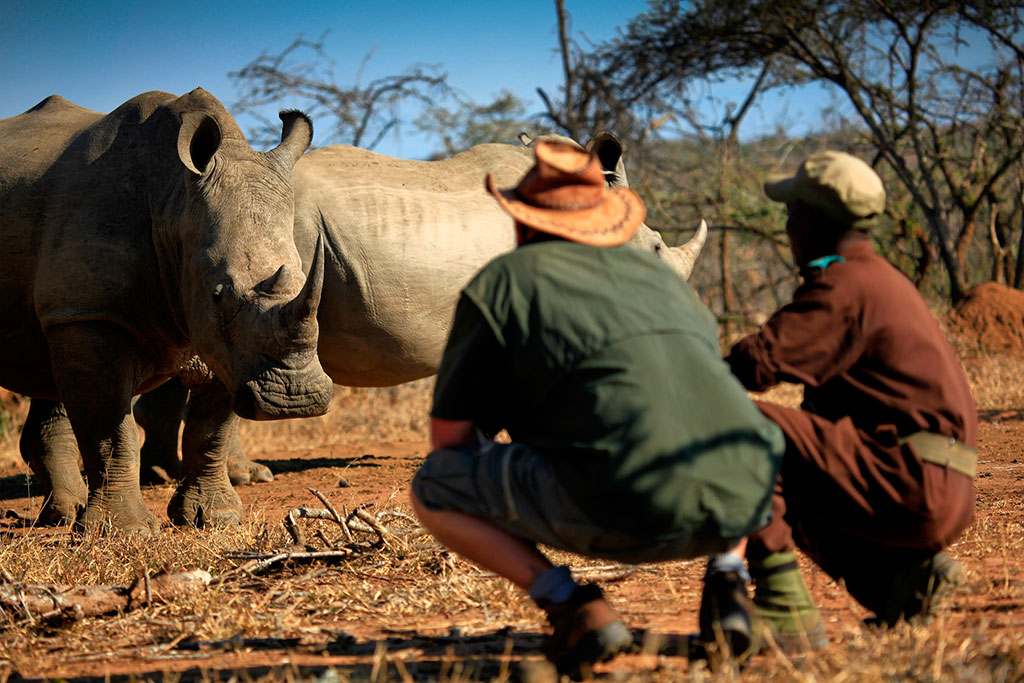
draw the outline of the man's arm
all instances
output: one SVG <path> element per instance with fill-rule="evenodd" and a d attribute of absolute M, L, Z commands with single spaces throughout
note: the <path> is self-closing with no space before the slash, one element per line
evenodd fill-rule
<path fill-rule="evenodd" d="M 793 301 L 776 312 L 760 331 L 737 342 L 725 358 L 733 373 L 749 391 L 762 391 L 781 382 L 790 382 L 815 387 L 844 372 L 857 360 L 863 351 L 865 341 L 860 332 L 859 313 L 845 291 L 840 290 L 831 282 L 816 278 L 806 282 L 795 292 Z"/>

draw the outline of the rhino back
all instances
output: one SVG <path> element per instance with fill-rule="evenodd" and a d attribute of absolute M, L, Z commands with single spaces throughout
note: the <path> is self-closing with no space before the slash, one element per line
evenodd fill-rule
<path fill-rule="evenodd" d="M 153 330 L 145 328 L 152 316 L 156 266 L 149 228 L 150 216 L 140 167 L 149 160 L 139 124 L 172 94 L 148 93 L 124 104 L 109 115 L 100 115 L 53 95 L 20 116 L 0 121 L 0 238 L 6 246 L 0 262 L 0 357 L 21 357 L 20 370 L 7 368 L 6 374 L 49 376 L 49 357 L 41 333 L 48 325 L 84 319 L 112 320 L 130 328 L 134 323 L 140 340 Z M 36 393 L 23 386 L 23 393 Z"/>
<path fill-rule="evenodd" d="M 435 373 L 446 340 L 459 291 L 484 264 L 515 245 L 511 220 L 484 190 L 484 174 L 494 172 L 500 186 L 512 186 L 532 163 L 530 150 L 514 145 L 484 144 L 447 160 L 427 162 L 401 160 L 346 146 L 332 146 L 310 152 L 296 165 L 293 174 L 296 202 L 296 243 L 307 267 L 318 235 L 323 233 L 329 257 L 318 318 L 320 325 L 319 355 L 322 365 L 336 383 L 357 386 L 376 386 L 399 383 Z"/>

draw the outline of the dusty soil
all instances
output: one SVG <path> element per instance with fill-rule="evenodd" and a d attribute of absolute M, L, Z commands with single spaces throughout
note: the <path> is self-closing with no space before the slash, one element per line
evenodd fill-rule
<path fill-rule="evenodd" d="M 539 660 L 538 648 L 543 627 L 541 615 L 513 592 L 498 589 L 497 579 L 484 579 L 492 586 L 492 603 L 483 602 L 479 608 L 447 611 L 442 603 L 410 613 L 364 610 L 347 617 L 344 610 L 308 618 L 303 627 L 276 637 L 250 637 L 245 633 L 217 642 L 186 641 L 172 647 L 136 646 L 120 649 L 98 641 L 94 650 L 57 663 L 52 659 L 16 663 L 12 678 L 75 678 L 179 672 L 187 680 L 209 677 L 216 671 L 245 671 L 249 678 L 307 677 L 332 667 L 354 678 L 375 678 L 383 663 L 417 678 L 452 678 L 457 663 L 462 677 L 490 679 L 501 674 L 501 662 Z M 1024 627 L 1024 568 L 1021 523 L 1024 518 L 1024 410 L 1009 409 L 982 414 L 977 522 L 949 552 L 967 567 L 969 581 L 942 618 L 948 631 L 1021 634 Z M 257 459 L 273 470 L 276 481 L 239 489 L 249 517 L 280 519 L 292 508 L 317 505 L 306 487 L 324 491 L 338 507 L 372 500 L 379 506 L 406 507 L 407 485 L 428 445 L 417 442 L 370 442 L 263 454 Z M 607 673 L 632 674 L 671 670 L 686 672 L 687 659 L 679 650 L 685 634 L 695 630 L 702 562 L 680 562 L 625 570 L 575 562 L 579 574 L 602 580 L 609 596 L 646 648 L 661 653 L 626 655 L 598 669 Z M 833 650 L 864 634 L 861 619 L 867 615 L 833 582 L 804 561 L 804 570 L 828 625 Z M 57 534 L 64 532 L 20 529 L 15 516 L 32 517 L 41 500 L 32 496 L 23 468 L 13 463 L 0 476 L 0 506 L 8 511 L 8 532 L 16 536 L 26 533 Z M 370 567 L 361 577 L 379 584 L 378 592 L 416 590 L 416 581 L 393 574 L 375 574 Z M 144 496 L 155 514 L 163 518 L 171 487 L 148 488 Z M 312 571 L 303 567 L 313 585 L 351 580 L 351 576 L 329 570 Z M 489 653 L 491 663 L 471 672 L 473 659 Z M 652 633 L 668 634 L 660 646 L 652 641 Z M 59 632 L 49 647 L 60 649 Z M 758 671 L 757 657 L 747 674 Z"/>

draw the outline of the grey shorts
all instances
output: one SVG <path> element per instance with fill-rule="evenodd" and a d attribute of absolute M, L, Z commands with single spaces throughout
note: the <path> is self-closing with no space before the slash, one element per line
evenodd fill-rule
<path fill-rule="evenodd" d="M 456 510 L 482 518 L 513 535 L 534 542 L 591 557 L 599 557 L 632 564 L 690 558 L 728 550 L 741 539 L 696 539 L 690 534 L 641 537 L 609 531 L 596 524 L 574 504 L 546 458 L 528 446 L 490 442 L 479 448 L 460 450 L 440 450 L 430 453 L 412 481 L 412 490 L 421 503 L 433 510 Z"/>

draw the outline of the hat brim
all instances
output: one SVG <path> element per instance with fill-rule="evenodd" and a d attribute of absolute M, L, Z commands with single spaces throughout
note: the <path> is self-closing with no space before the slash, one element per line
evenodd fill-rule
<path fill-rule="evenodd" d="M 769 176 L 764 183 L 764 190 L 767 196 L 771 199 L 778 202 L 787 203 L 800 200 L 799 191 L 796 180 L 796 175 L 788 174 L 779 174 L 777 175 Z"/>
<path fill-rule="evenodd" d="M 607 187 L 600 202 L 593 207 L 578 209 L 549 209 L 528 204 L 519 199 L 514 189 L 498 189 L 493 174 L 488 174 L 485 181 L 487 190 L 496 198 L 500 206 L 518 222 L 534 229 L 576 242 L 597 246 L 614 246 L 623 244 L 633 237 L 646 216 L 646 209 L 640 197 L 630 189 L 622 187 Z"/>

